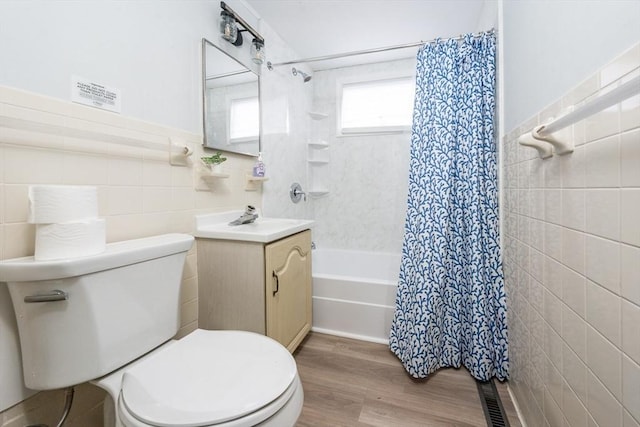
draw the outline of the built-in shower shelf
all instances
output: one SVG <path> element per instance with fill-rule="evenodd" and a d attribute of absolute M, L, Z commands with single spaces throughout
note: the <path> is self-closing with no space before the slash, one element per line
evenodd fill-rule
<path fill-rule="evenodd" d="M 308 195 L 315 198 L 323 196 L 329 194 L 329 190 L 325 189 L 314 189 L 316 190 L 312 190 L 308 191 Z"/>
<path fill-rule="evenodd" d="M 313 120 L 322 120 L 327 118 L 329 114 L 320 112 L 313 111 L 309 111 L 308 114 Z"/>
<path fill-rule="evenodd" d="M 318 141 L 308 142 L 308 146 L 312 148 L 319 149 L 328 148 L 329 146 L 329 144 L 325 141 L 319 140 L 321 141 Z"/>
<path fill-rule="evenodd" d="M 324 165 L 329 163 L 329 160 L 308 160 L 307 162 L 311 165 Z"/>

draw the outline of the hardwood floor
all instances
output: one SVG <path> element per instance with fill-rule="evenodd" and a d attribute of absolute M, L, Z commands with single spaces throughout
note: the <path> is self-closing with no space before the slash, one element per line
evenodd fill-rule
<path fill-rule="evenodd" d="M 314 426 L 399 426 L 403 427 L 420 426 L 487 426 L 475 382 L 466 369 L 442 369 L 425 380 L 415 380 L 407 374 L 398 359 L 389 351 L 388 346 L 311 332 L 294 354 L 304 389 L 305 401 L 302 413 L 297 423 L 297 427 Z M 507 392 L 505 384 L 497 384 L 511 426 L 521 426 Z"/>

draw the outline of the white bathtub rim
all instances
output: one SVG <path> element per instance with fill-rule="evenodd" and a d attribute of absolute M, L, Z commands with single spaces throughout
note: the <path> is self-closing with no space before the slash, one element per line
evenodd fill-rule
<path fill-rule="evenodd" d="M 352 249 L 336 248 L 320 246 L 313 250 L 321 252 L 325 251 L 327 252 L 350 253 L 360 253 L 368 255 L 372 255 L 391 256 L 395 257 L 403 255 L 401 249 L 395 252 L 387 250 L 377 251 L 379 250 L 364 250 L 353 248 Z"/>
<path fill-rule="evenodd" d="M 391 305 L 371 303 L 344 299 L 329 297 L 316 296 L 312 296 L 313 299 L 327 301 L 336 302 L 361 306 L 365 306 L 379 308 L 391 309 L 395 309 L 395 305 Z"/>
<path fill-rule="evenodd" d="M 395 306 L 397 295 L 397 285 L 375 283 L 367 281 L 361 282 L 345 280 L 318 278 L 313 278 L 313 297 L 350 301 L 358 303 L 374 304 L 388 306 Z"/>
<path fill-rule="evenodd" d="M 313 278 L 332 280 L 336 280 L 354 282 L 362 284 L 363 283 L 368 284 L 390 286 L 394 286 L 394 287 L 398 285 L 398 280 L 393 280 L 370 278 L 364 278 L 360 276 L 341 275 L 333 274 L 324 274 L 320 273 L 318 274 L 312 274 Z"/>

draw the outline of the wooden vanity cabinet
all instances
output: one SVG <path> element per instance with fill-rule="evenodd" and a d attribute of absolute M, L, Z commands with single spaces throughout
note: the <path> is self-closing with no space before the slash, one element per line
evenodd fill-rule
<path fill-rule="evenodd" d="M 278 341 L 293 352 L 310 330 L 312 318 L 311 235 L 310 229 L 267 244 L 253 242 L 197 238 L 199 310 L 199 327 L 203 329 L 230 329 L 251 331 L 264 334 Z"/>

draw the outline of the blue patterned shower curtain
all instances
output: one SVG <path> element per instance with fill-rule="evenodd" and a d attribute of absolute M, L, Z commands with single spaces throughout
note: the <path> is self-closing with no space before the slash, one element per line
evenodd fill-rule
<path fill-rule="evenodd" d="M 422 47 L 417 56 L 417 75 L 410 158 L 409 193 L 400 273 L 395 312 L 390 335 L 390 347 L 413 377 L 424 378 L 441 367 L 464 365 L 476 379 L 486 381 L 493 377 L 503 380 L 508 376 L 506 309 L 499 241 L 496 146 L 494 132 L 495 88 L 495 35 L 491 33 L 476 37 L 468 35 L 461 40 L 439 40 Z"/>

